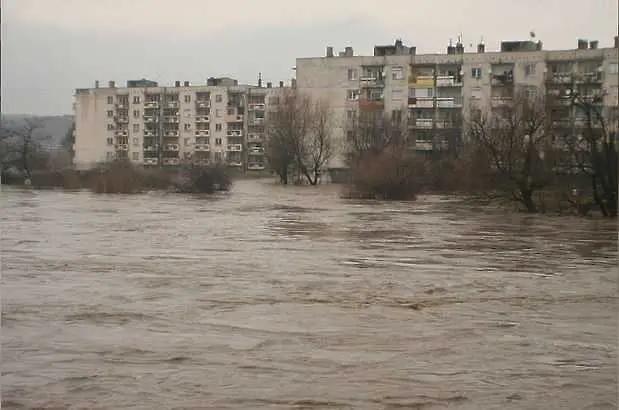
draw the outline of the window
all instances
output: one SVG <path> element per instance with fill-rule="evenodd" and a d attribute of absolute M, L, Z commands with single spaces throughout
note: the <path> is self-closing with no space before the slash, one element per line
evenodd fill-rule
<path fill-rule="evenodd" d="M 526 64 L 524 68 L 524 71 L 525 77 L 534 76 L 536 71 L 535 68 L 536 68 L 534 64 Z"/>
<path fill-rule="evenodd" d="M 107 113 L 107 117 L 111 118 L 112 117 L 114 116 L 114 111 L 112 110 L 108 110 Z"/>
<path fill-rule="evenodd" d="M 348 90 L 347 93 L 347 99 L 350 101 L 355 101 L 359 99 L 360 92 L 358 91 L 360 90 Z"/>
<path fill-rule="evenodd" d="M 617 63 L 610 63 L 608 67 L 608 73 L 611 74 L 615 74 L 615 75 L 619 73 L 619 64 Z"/>
<path fill-rule="evenodd" d="M 221 103 L 223 99 L 221 94 L 217 94 L 216 97 L 216 102 L 220 103 L 220 101 Z"/>
<path fill-rule="evenodd" d="M 114 141 L 113 143 L 113 138 L 109 137 L 107 139 L 107 145 L 113 145 Z"/>
<path fill-rule="evenodd" d="M 482 97 L 482 89 L 479 87 L 473 87 L 471 91 L 471 95 L 472 99 L 476 100 L 480 100 Z"/>
<path fill-rule="evenodd" d="M 115 128 L 114 124 L 108 123 L 107 125 L 107 129 L 108 131 L 112 130 L 116 129 Z"/>
<path fill-rule="evenodd" d="M 222 138 L 215 138 L 215 145 L 222 145 Z"/>
<path fill-rule="evenodd" d="M 404 77 L 404 70 L 402 66 L 395 66 L 391 68 L 392 78 L 392 80 L 402 80 Z"/>
<path fill-rule="evenodd" d="M 132 129 L 133 129 L 133 133 L 138 133 L 140 130 L 140 125 L 138 124 L 133 124 Z"/>
<path fill-rule="evenodd" d="M 234 108 L 229 108 L 227 111 L 227 115 L 235 115 L 235 111 Z"/>
<path fill-rule="evenodd" d="M 133 103 L 135 104 L 139 104 L 140 102 L 140 96 L 134 96 L 133 99 Z"/>
<path fill-rule="evenodd" d="M 132 159 L 135 160 L 139 160 L 139 152 L 132 152 Z"/>
<path fill-rule="evenodd" d="M 184 146 L 189 146 L 190 144 L 190 138 L 185 138 L 184 141 Z"/>
<path fill-rule="evenodd" d="M 472 78 L 479 79 L 483 78 L 482 77 L 482 69 L 479 67 L 474 67 L 473 69 L 472 67 L 471 74 Z"/>
<path fill-rule="evenodd" d="M 401 101 L 402 99 L 403 94 L 403 90 L 401 89 L 393 89 L 392 92 L 392 100 L 395 101 Z"/>
<path fill-rule="evenodd" d="M 113 96 L 108 96 L 107 99 L 107 104 L 113 104 L 114 100 Z"/>
<path fill-rule="evenodd" d="M 216 124 L 216 131 L 222 131 L 222 124 Z"/>
<path fill-rule="evenodd" d="M 184 102 L 186 103 L 190 103 L 191 101 L 191 95 L 185 95 L 184 98 Z"/>
<path fill-rule="evenodd" d="M 358 73 L 357 69 L 348 69 L 348 80 L 350 81 L 354 81 L 358 80 Z"/>
<path fill-rule="evenodd" d="M 348 110 L 347 113 L 347 119 L 352 121 L 353 120 L 356 118 L 356 110 Z"/>
<path fill-rule="evenodd" d="M 184 126 L 184 130 L 187 131 L 191 130 L 191 124 L 189 123 L 185 123 Z"/>
<path fill-rule="evenodd" d="M 140 114 L 140 111 L 138 110 L 134 110 L 133 113 L 133 117 L 135 118 L 139 118 Z"/>
<path fill-rule="evenodd" d="M 139 138 L 133 138 L 133 144 L 134 146 L 138 146 L 139 144 Z"/>
<path fill-rule="evenodd" d="M 216 117 L 220 117 L 222 116 L 221 111 L 220 109 L 216 109 Z"/>

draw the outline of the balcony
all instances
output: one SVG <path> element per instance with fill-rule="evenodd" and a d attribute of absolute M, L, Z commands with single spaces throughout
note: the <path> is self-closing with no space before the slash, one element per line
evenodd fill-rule
<path fill-rule="evenodd" d="M 433 147 L 432 141 L 422 140 L 416 140 L 415 143 L 415 150 L 420 151 L 432 151 Z"/>
<path fill-rule="evenodd" d="M 494 73 L 492 74 L 491 85 L 496 87 L 513 85 L 514 83 L 514 79 L 513 72 L 511 71 L 503 71 L 505 72 Z"/>
<path fill-rule="evenodd" d="M 265 110 L 265 104 L 263 103 L 254 103 L 248 105 L 248 109 L 251 111 L 258 110 L 262 111 Z"/>
<path fill-rule="evenodd" d="M 143 133 L 144 137 L 155 137 L 156 135 L 156 133 L 152 131 L 144 131 Z"/>
<path fill-rule="evenodd" d="M 411 108 L 433 108 L 434 106 L 434 98 L 432 97 L 409 97 L 408 100 L 408 107 Z"/>
<path fill-rule="evenodd" d="M 154 116 L 143 116 L 143 117 L 145 123 L 149 123 L 158 122 L 158 117 Z"/>
<path fill-rule="evenodd" d="M 210 145 L 208 144 L 195 144 L 194 149 L 195 151 L 206 152 L 210 151 Z"/>
<path fill-rule="evenodd" d="M 439 97 L 435 100 L 437 100 L 437 106 L 440 108 L 461 108 L 463 105 L 463 99 L 460 95 L 455 97 Z"/>
<path fill-rule="evenodd" d="M 411 122 L 411 128 L 429 129 L 433 128 L 433 119 L 429 118 L 420 118 L 418 119 L 412 119 Z"/>
<path fill-rule="evenodd" d="M 366 76 L 360 77 L 359 82 L 360 80 L 360 87 L 362 88 L 373 87 L 384 87 L 385 83 L 383 78 L 373 75 L 368 75 Z"/>
<path fill-rule="evenodd" d="M 195 122 L 198 123 L 206 123 L 210 122 L 210 118 L 207 114 L 206 116 L 196 116 L 195 118 Z"/>
<path fill-rule="evenodd" d="M 126 103 L 116 103 L 115 106 L 116 109 L 124 109 L 128 108 L 128 104 Z"/>
<path fill-rule="evenodd" d="M 242 150 L 242 144 L 228 144 L 227 147 L 227 151 L 232 152 L 241 152 Z"/>
<path fill-rule="evenodd" d="M 438 76 L 436 80 L 436 86 L 439 87 L 461 87 L 463 84 L 462 80 L 454 76 Z"/>
<path fill-rule="evenodd" d="M 242 115 L 230 115 L 226 117 L 226 122 L 228 123 L 232 123 L 241 122 L 244 120 L 244 116 Z"/>
<path fill-rule="evenodd" d="M 128 130 L 117 130 L 119 131 L 115 131 L 114 135 L 117 137 L 127 137 L 128 135 Z"/>
<path fill-rule="evenodd" d="M 260 146 L 252 146 L 248 148 L 248 153 L 251 154 L 257 154 L 261 155 L 264 154 L 264 148 Z"/>
<path fill-rule="evenodd" d="M 262 135 L 258 134 L 249 134 L 247 138 L 249 142 L 250 141 L 261 141 L 265 138 Z"/>
<path fill-rule="evenodd" d="M 410 85 L 418 87 L 431 88 L 434 86 L 434 76 L 430 75 L 420 75 L 416 76 L 412 75 L 414 76 L 409 77 L 409 83 Z"/>
<path fill-rule="evenodd" d="M 579 83 L 598 83 L 602 82 L 602 73 L 603 72 L 595 70 L 597 71 L 580 72 L 576 74 L 576 82 Z"/>
<path fill-rule="evenodd" d="M 193 162 L 194 165 L 203 166 L 207 166 L 210 164 L 210 160 L 208 159 L 195 159 Z"/>
<path fill-rule="evenodd" d="M 208 130 L 196 130 L 195 132 L 195 136 L 198 137 L 208 137 L 210 133 L 210 131 Z"/>
<path fill-rule="evenodd" d="M 156 158 L 145 158 L 144 160 L 144 164 L 147 165 L 157 165 L 158 163 L 158 159 Z"/>
<path fill-rule="evenodd" d="M 263 118 L 254 118 L 248 123 L 251 125 L 263 125 L 265 121 L 265 119 Z"/>
<path fill-rule="evenodd" d="M 572 73 L 568 72 L 556 72 L 552 73 L 552 72 L 548 74 L 547 80 L 552 83 L 559 84 L 567 84 L 571 83 L 572 79 Z"/>
<path fill-rule="evenodd" d="M 128 144 L 116 144 L 115 146 L 116 150 L 121 151 L 128 151 Z"/>
<path fill-rule="evenodd" d="M 157 151 L 157 148 L 154 146 L 145 146 L 143 150 L 146 152 L 153 152 Z"/>
<path fill-rule="evenodd" d="M 209 108 L 210 106 L 210 100 L 196 100 L 196 106 L 199 108 Z"/>
<path fill-rule="evenodd" d="M 509 106 L 512 102 L 512 98 L 510 97 L 493 96 L 492 99 L 491 106 L 494 107 L 500 107 Z"/>
<path fill-rule="evenodd" d="M 166 165 L 178 165 L 180 164 L 180 160 L 177 158 L 164 158 L 163 160 L 163 164 Z"/>
<path fill-rule="evenodd" d="M 230 137 L 240 137 L 243 135 L 243 131 L 242 130 L 234 129 L 230 129 L 228 130 L 227 131 L 227 136 Z"/>
<path fill-rule="evenodd" d="M 114 118 L 117 123 L 127 123 L 129 122 L 129 118 L 125 116 L 115 116 Z"/>
<path fill-rule="evenodd" d="M 178 108 L 179 106 L 179 102 L 177 101 L 170 101 L 166 103 L 166 107 L 169 108 Z"/>
<path fill-rule="evenodd" d="M 179 123 L 179 118 L 176 116 L 167 116 L 165 117 L 164 118 L 164 122 L 167 123 Z"/>
<path fill-rule="evenodd" d="M 232 160 L 228 162 L 228 166 L 233 167 L 242 167 L 243 165 L 244 164 L 240 161 Z"/>
<path fill-rule="evenodd" d="M 179 144 L 166 144 L 165 146 L 165 150 L 167 151 L 171 151 L 173 152 L 181 150 Z"/>
<path fill-rule="evenodd" d="M 144 105 L 145 108 L 159 108 L 159 102 L 157 101 L 146 101 Z"/>
<path fill-rule="evenodd" d="M 164 136 L 169 137 L 178 137 L 179 135 L 179 131 L 175 130 L 176 131 L 166 131 L 164 134 Z"/>
<path fill-rule="evenodd" d="M 248 170 L 264 170 L 265 168 L 264 164 L 260 163 L 251 163 L 249 164 L 248 165 Z"/>

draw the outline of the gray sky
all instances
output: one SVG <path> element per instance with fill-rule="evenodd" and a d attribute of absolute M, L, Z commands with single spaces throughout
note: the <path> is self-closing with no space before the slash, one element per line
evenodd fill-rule
<path fill-rule="evenodd" d="M 600 47 L 611 46 L 618 27 L 618 0 L 446 0 L 441 3 L 425 0 L 238 0 L 232 1 L 183 0 L 2 0 L 2 113 L 66 114 L 72 112 L 72 95 L 75 88 L 93 86 L 96 78 L 103 84 L 112 79 L 123 85 L 126 79 L 147 78 L 167 83 L 182 79 L 202 83 L 210 76 L 230 75 L 242 82 L 255 83 L 259 71 L 267 81 L 289 80 L 296 57 L 322 56 L 328 44 L 339 50 L 351 44 L 356 53 L 371 54 L 374 44 L 389 44 L 399 37 L 407 44 L 417 46 L 418 52 L 443 52 L 449 40 L 462 31 L 465 45 L 477 43 L 483 36 L 488 50 L 496 50 L 501 40 L 525 40 L 533 29 L 546 49 L 574 48 L 578 37 L 600 40 Z"/>

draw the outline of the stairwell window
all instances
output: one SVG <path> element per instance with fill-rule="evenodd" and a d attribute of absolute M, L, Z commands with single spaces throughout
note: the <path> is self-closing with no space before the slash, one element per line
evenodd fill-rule
<path fill-rule="evenodd" d="M 138 124 L 133 124 L 132 128 L 134 133 L 138 133 L 140 130 L 140 125 Z"/>
<path fill-rule="evenodd" d="M 108 110 L 107 113 L 107 117 L 110 118 L 114 116 L 114 111 L 112 110 Z"/>
<path fill-rule="evenodd" d="M 133 99 L 133 103 L 136 104 L 140 104 L 141 101 L 140 96 L 134 96 Z"/>
<path fill-rule="evenodd" d="M 222 138 L 215 138 L 215 145 L 222 145 Z"/>
<path fill-rule="evenodd" d="M 353 90 L 348 90 L 347 93 L 347 99 L 350 101 L 355 101 L 359 100 L 360 91 L 357 89 Z"/>
<path fill-rule="evenodd" d="M 133 117 L 135 118 L 139 118 L 140 114 L 140 111 L 138 110 L 133 110 Z"/>
<path fill-rule="evenodd" d="M 215 130 L 220 132 L 221 130 L 222 132 L 222 124 L 216 124 L 216 128 Z"/>
<path fill-rule="evenodd" d="M 135 160 L 139 160 L 139 152 L 133 152 L 132 155 L 132 159 Z"/>
<path fill-rule="evenodd" d="M 527 77 L 534 76 L 536 71 L 535 69 L 535 65 L 533 64 L 526 64 L 524 67 L 524 71 L 525 77 Z"/>
<path fill-rule="evenodd" d="M 191 124 L 187 123 L 185 124 L 184 125 L 184 130 L 187 131 L 191 130 Z"/>
<path fill-rule="evenodd" d="M 113 104 L 114 100 L 113 96 L 108 96 L 107 99 L 107 104 Z"/>
<path fill-rule="evenodd" d="M 133 138 L 133 144 L 134 146 L 138 146 L 139 144 L 139 138 Z"/>
<path fill-rule="evenodd" d="M 472 78 L 479 79 L 483 78 L 482 77 L 482 69 L 479 67 L 473 67 L 471 70 L 471 74 Z"/>
<path fill-rule="evenodd" d="M 221 101 L 222 103 L 222 96 L 221 94 L 217 94 L 216 97 L 216 102 L 220 103 Z"/>
<path fill-rule="evenodd" d="M 619 63 L 610 63 L 608 67 L 608 73 L 614 75 L 618 74 L 619 72 Z"/>
<path fill-rule="evenodd" d="M 404 70 L 402 66 L 395 66 L 391 68 L 392 80 L 402 80 L 404 77 Z"/>
<path fill-rule="evenodd" d="M 190 103 L 191 101 L 191 96 L 189 95 L 185 95 L 184 98 L 184 102 L 186 103 Z"/>
<path fill-rule="evenodd" d="M 354 81 L 358 80 L 358 73 L 357 69 L 348 69 L 348 80 L 350 81 Z"/>

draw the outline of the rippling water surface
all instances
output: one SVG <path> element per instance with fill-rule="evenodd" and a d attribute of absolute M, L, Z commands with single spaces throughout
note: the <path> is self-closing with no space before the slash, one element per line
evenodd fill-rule
<path fill-rule="evenodd" d="M 422 198 L 416 203 L 363 203 L 340 200 L 336 187 L 303 188 L 274 186 L 264 182 L 240 181 L 229 194 L 208 198 L 155 194 L 136 196 L 96 196 L 89 193 L 27 192 L 2 188 L 2 408 L 166 409 L 251 409 L 255 408 L 366 409 L 617 409 L 617 230 L 611 222 L 516 215 L 467 207 L 435 197 Z"/>

